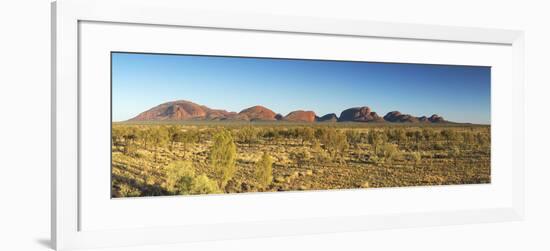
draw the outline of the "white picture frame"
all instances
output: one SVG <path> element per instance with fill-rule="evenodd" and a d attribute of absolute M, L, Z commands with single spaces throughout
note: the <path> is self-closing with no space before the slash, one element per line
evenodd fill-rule
<path fill-rule="evenodd" d="M 196 241 L 353 231 L 394 228 L 522 220 L 524 212 L 524 134 L 523 35 L 522 31 L 412 24 L 389 23 L 358 20 L 341 20 L 306 17 L 267 15 L 255 13 L 217 12 L 187 9 L 185 3 L 177 0 L 114 0 L 104 1 L 82 0 L 58 0 L 52 4 L 52 230 L 52 244 L 56 250 L 117 246 L 142 245 Z M 374 213 L 365 209 L 365 214 L 337 214 L 339 209 L 309 217 L 298 214 L 276 220 L 258 217 L 253 220 L 237 220 L 230 222 L 215 222 L 159 227 L 151 223 L 138 227 L 117 227 L 82 229 L 82 208 L 89 205 L 82 192 L 82 180 L 88 178 L 81 175 L 82 155 L 81 146 L 82 132 L 82 97 L 89 93 L 82 93 L 81 52 L 82 24 L 90 22 L 97 24 L 136 25 L 144 27 L 200 28 L 244 32 L 264 32 L 275 34 L 325 36 L 348 38 L 371 38 L 393 40 L 413 41 L 417 43 L 432 42 L 471 45 L 494 45 L 506 47 L 510 54 L 506 59 L 507 71 L 506 99 L 510 104 L 509 119 L 510 125 L 500 132 L 512 136 L 498 141 L 508 146 L 505 157 L 510 159 L 509 181 L 501 186 L 499 194 L 503 200 L 488 203 L 482 207 L 476 207 L 435 210 L 420 208 L 383 213 Z M 248 199 L 296 200 L 310 196 L 318 198 L 331 198 L 339 196 L 338 192 L 314 193 L 286 193 L 275 195 L 243 195 Z M 471 193 L 468 187 L 435 190 L 445 197 L 445 192 Z M 388 190 L 388 194 L 406 193 L 406 188 Z M 359 193 L 344 192 L 348 196 L 363 196 Z M 170 200 L 171 205 L 177 205 L 182 200 Z M 155 199 L 168 201 L 167 197 Z M 492 187 L 483 187 L 489 192 Z M 493 105 L 500 105 L 493 100 Z"/>

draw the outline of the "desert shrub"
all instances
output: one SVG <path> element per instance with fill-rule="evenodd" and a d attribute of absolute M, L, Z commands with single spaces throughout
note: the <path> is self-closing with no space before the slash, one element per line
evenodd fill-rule
<path fill-rule="evenodd" d="M 195 175 L 195 171 L 193 167 L 190 162 L 177 161 L 170 164 L 166 167 L 166 181 L 164 185 L 165 189 L 171 194 L 187 195 L 190 194 L 199 194 L 220 193 L 221 191 L 218 186 L 216 182 L 211 180 L 204 174 L 197 176 Z"/>
<path fill-rule="evenodd" d="M 138 150 L 138 148 L 135 144 L 131 143 L 128 143 L 124 148 L 124 150 L 126 154 L 134 157 L 139 158 L 142 156 L 137 150 Z"/>
<path fill-rule="evenodd" d="M 453 160 L 454 165 L 457 166 L 458 162 L 458 159 L 461 154 L 461 152 L 459 148 L 455 146 L 454 146 L 449 149 L 449 158 L 450 156 Z"/>
<path fill-rule="evenodd" d="M 261 188 L 265 188 L 271 184 L 273 178 L 272 173 L 272 167 L 273 161 L 271 157 L 266 153 L 268 152 L 264 152 L 261 158 L 256 164 L 255 176 L 260 187 Z"/>
<path fill-rule="evenodd" d="M 422 137 L 427 141 L 435 141 L 437 138 L 437 134 L 434 129 L 430 128 L 424 128 L 422 131 Z"/>
<path fill-rule="evenodd" d="M 258 130 L 251 126 L 247 126 L 242 128 L 235 134 L 239 143 L 244 143 L 248 144 L 255 143 L 258 141 L 259 134 Z"/>
<path fill-rule="evenodd" d="M 478 148 L 477 147 L 477 142 L 475 141 L 475 137 L 473 133 L 470 131 L 464 131 L 460 133 L 461 137 L 461 148 L 466 149 Z"/>
<path fill-rule="evenodd" d="M 282 128 L 280 129 L 279 129 L 278 133 L 282 138 L 289 139 L 297 139 L 298 137 L 298 131 L 294 128 L 295 129 Z"/>
<path fill-rule="evenodd" d="M 444 140 L 445 139 L 447 143 L 447 145 L 448 145 L 457 140 L 457 134 L 455 130 L 451 129 L 445 129 L 440 132 L 440 133 Z"/>
<path fill-rule="evenodd" d="M 302 128 L 298 128 L 296 129 L 296 133 L 301 140 L 302 145 L 304 145 L 305 141 L 312 143 L 315 139 L 315 131 L 313 128 L 309 127 L 304 127 Z"/>
<path fill-rule="evenodd" d="M 327 152 L 323 149 L 322 148 L 320 142 L 319 144 L 319 140 L 314 140 L 312 144 L 313 156 L 315 163 L 320 164 L 324 164 L 322 165 L 329 163 L 331 159 Z"/>
<path fill-rule="evenodd" d="M 141 194 L 140 190 L 129 185 L 125 183 L 119 184 L 118 197 L 136 197 L 141 196 Z"/>
<path fill-rule="evenodd" d="M 360 144 L 362 140 L 361 133 L 355 130 L 347 130 L 345 134 L 349 144 L 354 146 L 356 149 L 358 146 L 358 144 Z"/>
<path fill-rule="evenodd" d="M 369 161 L 375 164 L 380 164 L 384 163 L 384 159 L 379 157 L 376 155 L 370 155 L 368 159 L 368 161 Z"/>
<path fill-rule="evenodd" d="M 377 157 L 382 158 L 386 161 L 389 162 L 393 161 L 395 159 L 399 156 L 400 153 L 398 147 L 394 144 L 388 143 L 386 143 L 379 147 L 379 151 L 377 155 Z"/>
<path fill-rule="evenodd" d="M 298 149 L 292 152 L 291 152 L 289 157 L 295 162 L 298 167 L 301 167 L 308 162 L 308 161 L 311 157 L 311 156 L 310 152 L 304 149 Z"/>
<path fill-rule="evenodd" d="M 312 143 L 311 149 L 312 147 L 313 151 L 318 152 L 324 150 L 321 147 L 319 140 L 314 140 Z"/>
<path fill-rule="evenodd" d="M 419 164 L 421 161 L 422 157 L 420 152 L 411 152 L 409 156 L 410 160 L 414 162 L 415 166 Z"/>
<path fill-rule="evenodd" d="M 330 163 L 331 161 L 331 159 L 329 155 L 326 151 L 322 150 L 324 151 L 318 152 L 316 153 L 314 157 L 315 162 L 318 164 L 320 164 L 325 165 Z"/>
<path fill-rule="evenodd" d="M 267 139 L 274 139 L 278 137 L 278 132 L 272 128 L 267 129 L 262 131 L 263 132 L 262 137 L 266 138 Z"/>
<path fill-rule="evenodd" d="M 173 194 L 189 194 L 191 190 L 195 173 L 193 168 L 190 162 L 177 161 L 170 164 L 166 167 L 166 178 L 165 187 L 167 191 Z"/>
<path fill-rule="evenodd" d="M 340 132 L 333 128 L 324 128 L 319 132 L 320 136 L 319 140 L 320 140 L 324 147 L 328 152 L 331 158 L 334 159 L 338 156 L 339 157 L 343 157 L 346 151 L 348 150 L 349 146 L 346 135 Z"/>
<path fill-rule="evenodd" d="M 190 194 L 207 194 L 222 193 L 222 190 L 220 189 L 215 181 L 211 180 L 204 174 L 197 176 L 193 179 L 193 180 L 190 191 Z"/>
<path fill-rule="evenodd" d="M 210 154 L 210 161 L 211 166 L 214 170 L 219 183 L 219 187 L 223 189 L 227 183 L 234 175 L 236 171 L 236 163 L 237 149 L 230 132 L 222 128 L 218 133 L 214 135 L 213 140 L 214 142 Z"/>
<path fill-rule="evenodd" d="M 419 130 L 415 130 L 413 133 L 411 138 L 413 138 L 416 146 L 417 151 L 418 150 L 420 149 L 420 145 L 423 138 L 423 135 L 421 131 Z"/>
<path fill-rule="evenodd" d="M 152 137 L 152 142 L 155 147 L 159 147 L 164 146 L 168 143 L 169 139 L 169 135 L 167 130 L 163 127 L 157 127 L 153 129 L 152 128 L 151 139 Z"/>
<path fill-rule="evenodd" d="M 381 132 L 373 130 L 369 131 L 367 138 L 368 142 L 368 143 L 374 147 L 374 155 L 379 155 L 380 150 L 380 146 L 384 145 L 387 141 L 388 139 L 386 133 Z"/>
<path fill-rule="evenodd" d="M 437 150 L 444 150 L 448 149 L 441 143 L 437 142 L 432 144 L 432 149 Z"/>
<path fill-rule="evenodd" d="M 476 137 L 477 144 L 482 147 L 483 147 L 487 146 L 490 141 L 490 133 L 484 134 L 486 133 L 477 133 L 475 139 Z"/>
<path fill-rule="evenodd" d="M 394 142 L 395 142 L 399 145 L 400 145 L 407 140 L 407 137 L 405 131 L 401 128 L 398 129 L 388 130 L 386 134 L 388 138 L 389 139 Z"/>

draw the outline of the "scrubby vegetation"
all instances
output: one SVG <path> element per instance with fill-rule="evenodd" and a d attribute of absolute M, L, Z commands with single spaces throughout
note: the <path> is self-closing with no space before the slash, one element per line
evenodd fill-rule
<path fill-rule="evenodd" d="M 368 123 L 240 123 L 208 122 L 210 123 L 151 124 L 113 124 L 112 135 L 112 197 L 125 197 L 169 195 L 185 195 L 271 191 L 339 189 L 431 185 L 490 183 L 490 126 L 452 124 L 432 125 L 410 124 L 399 125 Z"/>

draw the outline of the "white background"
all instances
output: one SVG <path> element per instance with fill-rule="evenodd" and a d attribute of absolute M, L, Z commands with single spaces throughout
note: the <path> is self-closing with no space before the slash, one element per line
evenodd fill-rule
<path fill-rule="evenodd" d="M 548 73 L 550 69 L 549 58 L 550 32 L 546 23 L 550 23 L 544 1 L 453 0 L 449 1 L 430 0 L 346 1 L 300 1 L 294 0 L 244 1 L 234 0 L 216 2 L 206 1 L 189 5 L 192 7 L 218 9 L 246 10 L 269 13 L 376 20 L 435 24 L 524 29 L 526 33 L 527 131 L 526 168 L 527 183 L 526 206 L 526 220 L 522 222 L 391 230 L 354 233 L 211 242 L 164 246 L 162 248 L 173 250 L 350 250 L 364 249 L 387 250 L 405 249 L 410 250 L 493 250 L 497 249 L 526 250 L 548 250 L 550 246 L 547 239 L 550 222 L 550 166 L 547 162 L 549 136 L 547 111 L 550 79 Z M 0 208 L 0 250 L 47 250 L 49 245 L 50 189 L 49 171 L 50 92 L 50 6 L 48 0 L 20 0 L 16 1 L 4 1 L 0 8 L 0 106 L 2 110 L 0 128 L 0 186 L 2 198 Z M 163 250 L 159 247 L 142 247 L 138 248 L 106 249 L 111 250 Z"/>

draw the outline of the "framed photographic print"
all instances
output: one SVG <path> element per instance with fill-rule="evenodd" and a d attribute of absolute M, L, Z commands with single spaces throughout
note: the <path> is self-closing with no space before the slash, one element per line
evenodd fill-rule
<path fill-rule="evenodd" d="M 62 0 L 53 3 L 52 134 L 52 240 L 57 250 L 256 237 L 519 220 L 523 215 L 523 35 L 520 31 L 266 15 L 251 13 L 226 13 L 190 10 L 178 1 L 87 1 Z"/>

